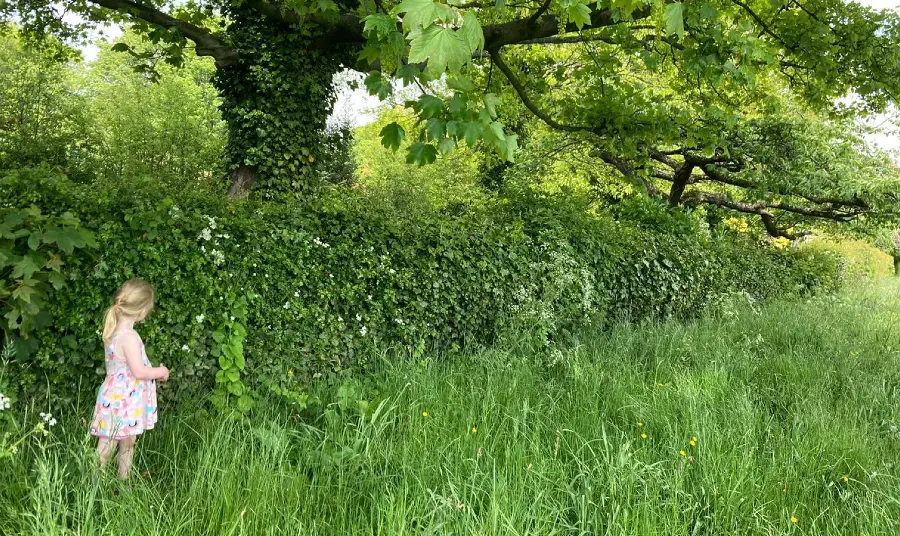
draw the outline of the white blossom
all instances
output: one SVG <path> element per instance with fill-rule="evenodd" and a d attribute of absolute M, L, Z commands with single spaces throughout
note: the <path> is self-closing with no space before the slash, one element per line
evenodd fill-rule
<path fill-rule="evenodd" d="M 48 422 L 49 426 L 52 427 L 56 425 L 57 424 L 57 420 L 55 418 L 51 418 Z"/>
<path fill-rule="evenodd" d="M 329 274 L 329 278 L 333 279 L 334 278 L 333 274 Z"/>
<path fill-rule="evenodd" d="M 198 240 L 203 240 L 208 241 L 212 239 L 212 235 L 211 230 L 210 228 L 206 228 L 202 230 L 198 236 Z"/>
<path fill-rule="evenodd" d="M 201 324 L 204 322 L 205 316 L 202 314 L 195 316 L 196 321 Z"/>
<path fill-rule="evenodd" d="M 363 336 L 366 336 L 368 331 L 367 327 L 366 326 L 362 326 L 360 330 L 360 334 Z"/>
<path fill-rule="evenodd" d="M 10 408 L 11 404 L 11 403 L 10 399 L 1 393 L 0 394 L 0 411 L 2 411 Z"/>
<path fill-rule="evenodd" d="M 329 244 L 321 240 L 320 238 L 316 237 L 313 241 L 314 244 L 320 247 L 327 248 L 331 247 L 330 246 Z"/>
<path fill-rule="evenodd" d="M 338 321 L 342 323 L 344 321 L 342 317 L 343 316 L 338 316 Z"/>
<path fill-rule="evenodd" d="M 395 322 L 399 325 L 403 325 L 406 323 L 400 318 L 395 318 Z"/>
<path fill-rule="evenodd" d="M 216 222 L 215 218 L 210 216 L 206 216 L 208 220 L 208 224 L 210 229 L 216 229 Z"/>
<path fill-rule="evenodd" d="M 393 275 L 394 274 L 396 273 L 395 269 L 391 268 L 390 270 L 389 268 L 389 273 Z"/>
<path fill-rule="evenodd" d="M 189 348 L 187 344 L 184 344 L 181 348 L 182 351 L 189 351 Z"/>
<path fill-rule="evenodd" d="M 284 309 L 289 309 L 290 305 L 288 301 L 286 301 L 283 306 Z"/>
<path fill-rule="evenodd" d="M 362 320 L 362 318 L 360 314 L 356 314 L 356 321 L 358 322 Z"/>
<path fill-rule="evenodd" d="M 211 250 L 211 256 L 216 265 L 220 265 L 225 262 L 225 258 L 223 253 L 216 249 Z"/>
<path fill-rule="evenodd" d="M 299 297 L 300 295 L 299 290 L 294 292 L 294 297 Z"/>

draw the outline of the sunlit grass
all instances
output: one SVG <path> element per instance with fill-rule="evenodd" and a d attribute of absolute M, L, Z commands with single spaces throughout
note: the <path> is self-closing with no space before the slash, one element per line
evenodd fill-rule
<path fill-rule="evenodd" d="M 900 443 L 898 399 L 900 395 L 900 286 L 889 284 L 801 302 L 730 305 L 697 322 L 619 327 L 608 333 L 589 334 L 566 349 L 496 349 L 463 359 L 387 362 L 340 402 L 299 416 L 273 406 L 244 421 L 219 420 L 183 409 L 163 414 L 159 427 L 138 442 L 136 472 L 150 471 L 124 485 L 93 472 L 92 443 L 85 435 L 80 415 L 64 416 L 49 438 L 34 437 L 0 467 L 0 534 L 413 534 L 748 534 L 891 534 L 900 529 Z M 336 385 L 321 392 L 335 401 Z"/>

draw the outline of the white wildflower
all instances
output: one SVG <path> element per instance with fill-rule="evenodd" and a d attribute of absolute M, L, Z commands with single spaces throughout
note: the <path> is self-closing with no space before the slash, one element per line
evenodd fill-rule
<path fill-rule="evenodd" d="M 198 240 L 203 240 L 208 241 L 212 239 L 212 235 L 211 230 L 210 228 L 206 228 L 202 230 L 198 236 Z"/>
<path fill-rule="evenodd" d="M 321 240 L 320 238 L 316 237 L 313 241 L 315 245 L 325 248 L 329 248 L 330 246 L 329 244 Z"/>
<path fill-rule="evenodd" d="M 341 323 L 344 321 L 342 317 L 343 316 L 338 316 L 338 322 L 342 322 Z"/>
<path fill-rule="evenodd" d="M 362 326 L 360 330 L 360 334 L 365 337 L 368 331 L 368 330 L 366 326 Z"/>
<path fill-rule="evenodd" d="M 360 314 L 357 314 L 356 317 L 356 321 L 358 322 L 362 320 L 362 318 Z"/>
<path fill-rule="evenodd" d="M 368 295 L 368 301 L 370 301 L 374 298 L 373 297 L 372 295 Z"/>
<path fill-rule="evenodd" d="M 299 290 L 294 292 L 294 297 L 299 297 L 300 295 Z"/>
<path fill-rule="evenodd" d="M 393 275 L 394 274 L 396 273 L 395 269 L 391 268 L 390 270 L 389 268 L 389 273 Z"/>
<path fill-rule="evenodd" d="M 395 318 L 395 322 L 399 325 L 403 325 L 406 323 L 400 318 Z"/>
<path fill-rule="evenodd" d="M 287 310 L 288 309 L 290 308 L 290 305 L 288 301 L 287 301 L 283 304 L 283 308 Z"/>
<path fill-rule="evenodd" d="M 211 256 L 213 260 L 216 265 L 220 265 L 225 262 L 225 258 L 223 253 L 216 249 L 211 250 Z"/>
<path fill-rule="evenodd" d="M 181 348 L 181 350 L 186 352 L 189 351 L 189 348 L 187 344 L 184 344 Z"/>
<path fill-rule="evenodd" d="M 333 279 L 334 278 L 333 274 L 329 274 L 329 278 Z"/>
<path fill-rule="evenodd" d="M 209 228 L 212 229 L 216 229 L 216 222 L 215 218 L 210 216 L 206 216 L 208 220 Z"/>
<path fill-rule="evenodd" d="M 195 316 L 197 323 L 201 324 L 204 322 L 205 316 L 202 314 Z"/>
<path fill-rule="evenodd" d="M 0 394 L 0 411 L 2 411 L 10 408 L 11 404 L 11 403 L 10 399 L 1 393 Z"/>
<path fill-rule="evenodd" d="M 49 426 L 52 427 L 56 425 L 57 424 L 57 420 L 55 418 L 51 418 L 48 422 Z"/>

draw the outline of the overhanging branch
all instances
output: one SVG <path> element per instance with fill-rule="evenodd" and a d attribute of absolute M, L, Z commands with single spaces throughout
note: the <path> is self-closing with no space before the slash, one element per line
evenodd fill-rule
<path fill-rule="evenodd" d="M 93 3 L 104 8 L 126 13 L 133 17 L 157 26 L 177 29 L 188 39 L 194 42 L 197 55 L 212 57 L 215 61 L 217 68 L 235 64 L 239 57 L 237 51 L 227 45 L 207 30 L 171 16 L 148 5 L 130 0 L 89 0 Z"/>

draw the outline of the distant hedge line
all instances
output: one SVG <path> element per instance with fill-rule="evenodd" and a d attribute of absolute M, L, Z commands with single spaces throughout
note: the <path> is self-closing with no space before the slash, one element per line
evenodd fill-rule
<path fill-rule="evenodd" d="M 150 181 L 102 187 L 74 183 L 65 177 L 41 170 L 16 170 L 0 178 L 0 204 L 11 210 L 36 204 L 46 213 L 72 212 L 94 235 L 98 247 L 80 249 L 65 258 L 66 287 L 49 295 L 47 309 L 53 320 L 31 333 L 13 367 L 20 392 L 41 392 L 49 387 L 52 396 L 63 400 L 94 392 L 102 373 L 102 347 L 98 332 L 101 313 L 122 280 L 139 276 L 151 282 L 159 293 L 157 310 L 140 330 L 154 364 L 161 361 L 174 369 L 167 396 L 206 395 L 216 388 L 220 403 L 246 402 L 273 393 L 303 403 L 306 385 L 315 378 L 350 369 L 360 370 L 384 348 L 406 349 L 414 356 L 437 348 L 451 353 L 467 345 L 489 344 L 510 333 L 559 338 L 570 330 L 615 319 L 694 314 L 725 293 L 744 292 L 758 299 L 837 286 L 839 267 L 835 255 L 818 250 L 776 251 L 723 235 L 712 238 L 699 233 L 659 234 L 593 215 L 565 199 L 524 194 L 463 215 L 427 214 L 403 219 L 346 195 L 306 204 L 235 202 L 187 188 L 181 192 L 164 192 Z"/>

